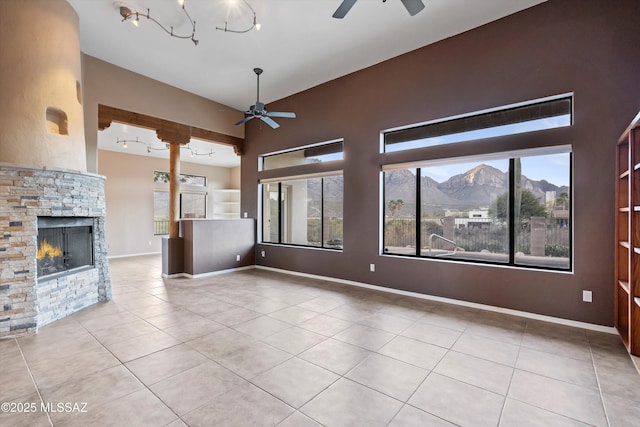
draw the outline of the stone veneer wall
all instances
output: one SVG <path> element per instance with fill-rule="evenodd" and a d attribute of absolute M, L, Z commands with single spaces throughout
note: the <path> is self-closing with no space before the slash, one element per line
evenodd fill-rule
<path fill-rule="evenodd" d="M 104 177 L 98 175 L 58 169 L 27 167 L 0 163 L 0 337 L 36 331 L 39 327 L 100 301 L 111 299 L 111 286 L 108 268 L 105 232 L 105 208 Z M 93 229 L 94 239 L 94 258 L 95 268 L 55 279 L 38 282 L 36 275 L 37 229 L 37 219 L 39 217 L 92 217 L 94 221 Z"/>

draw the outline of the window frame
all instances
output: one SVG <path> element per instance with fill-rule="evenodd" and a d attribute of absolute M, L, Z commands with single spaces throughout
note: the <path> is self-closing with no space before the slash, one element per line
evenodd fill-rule
<path fill-rule="evenodd" d="M 502 137 L 564 128 L 573 126 L 574 112 L 574 92 L 569 92 L 561 94 L 520 102 L 442 118 L 382 130 L 380 134 L 380 153 L 384 154 L 401 153 L 413 150 L 419 150 L 461 144 Z M 569 101 L 569 123 L 565 125 L 539 128 L 508 133 L 499 133 L 498 135 L 482 137 L 474 137 L 457 141 L 425 145 L 394 150 L 388 150 L 387 145 L 392 146 L 397 143 L 405 143 L 411 140 L 387 143 L 387 136 L 404 133 L 420 133 L 419 129 L 434 126 L 445 126 L 450 123 L 461 122 L 478 118 L 495 116 L 495 120 L 500 120 L 500 116 L 519 109 L 534 107 L 538 105 L 552 104 L 564 100 Z M 499 128 L 502 124 L 495 124 L 491 126 L 486 126 L 475 130 L 485 130 Z M 448 134 L 441 134 L 440 136 L 447 136 L 459 134 L 459 131 Z M 561 117 L 562 115 L 547 116 L 538 117 L 543 118 Z M 531 119 L 519 123 L 530 123 L 537 119 Z M 425 139 L 422 137 L 417 137 L 413 140 Z"/>
<path fill-rule="evenodd" d="M 258 158 L 258 172 L 272 171 L 276 171 L 283 169 L 308 166 L 320 163 L 340 162 L 344 160 L 344 139 L 340 138 L 337 139 L 296 147 L 292 149 L 288 149 L 276 151 L 259 155 Z M 331 146 L 337 146 L 339 143 L 342 149 L 338 151 L 331 150 L 331 153 L 342 153 L 342 158 L 338 159 L 316 162 L 318 163 L 307 163 L 295 164 L 272 167 L 265 167 L 265 160 L 271 157 L 272 158 L 281 155 L 286 155 L 302 151 L 315 151 L 321 154 L 323 150 L 330 149 Z"/>
<path fill-rule="evenodd" d="M 260 224 L 259 228 L 260 232 L 260 244 L 274 245 L 321 250 L 325 250 L 342 252 L 344 248 L 344 214 L 342 219 L 343 223 L 342 243 L 340 247 L 336 247 L 326 246 L 324 241 L 325 221 L 325 199 L 324 182 L 325 178 L 336 177 L 344 177 L 342 170 L 337 171 L 318 173 L 305 175 L 281 177 L 261 180 L 259 183 L 258 194 L 259 194 Z M 283 183 L 312 179 L 320 178 L 321 209 L 320 218 L 320 245 L 308 245 L 283 242 L 285 231 L 283 209 L 288 209 L 288 206 L 283 207 Z M 277 215 L 278 223 L 278 242 L 264 241 L 264 221 L 266 217 L 265 213 L 264 198 L 264 188 L 265 184 L 278 184 L 278 195 L 277 199 L 278 203 Z M 344 194 L 344 180 L 343 182 L 343 196 Z"/>
<path fill-rule="evenodd" d="M 203 184 L 195 184 L 181 183 L 180 186 L 178 212 L 179 210 L 179 219 L 192 219 L 190 218 L 183 218 L 183 207 L 182 198 L 183 194 L 195 194 L 204 196 L 204 208 L 205 218 L 209 218 L 209 211 L 208 213 L 209 203 L 208 185 L 209 181 L 206 175 L 180 174 L 180 179 L 197 178 L 203 181 Z M 164 172 L 160 170 L 154 170 L 153 174 L 153 196 L 154 216 L 152 217 L 153 225 L 153 236 L 164 236 L 168 235 L 168 229 L 166 233 L 156 233 L 155 204 L 156 197 L 154 193 L 169 193 L 169 181 L 170 177 L 168 172 Z"/>
<path fill-rule="evenodd" d="M 190 191 L 181 191 L 179 195 L 180 202 L 179 211 L 179 219 L 207 219 L 208 197 L 208 193 L 205 191 L 198 192 Z M 191 218 L 185 218 L 183 210 L 183 195 L 193 195 L 202 196 L 204 199 L 204 218 L 197 217 Z"/>
<path fill-rule="evenodd" d="M 424 125 L 430 123 L 443 122 L 448 119 L 443 119 L 381 131 L 380 136 L 381 167 L 380 178 L 380 204 L 379 255 L 384 256 L 423 259 L 436 261 L 478 264 L 507 268 L 517 268 L 529 270 L 541 270 L 562 273 L 573 273 L 574 258 L 573 165 L 573 150 L 571 144 L 571 127 L 573 123 L 574 93 L 570 93 L 478 112 L 484 113 L 547 100 L 571 98 L 570 125 L 566 126 L 489 137 L 477 140 L 472 140 L 385 152 L 385 133 Z M 421 172 L 416 172 L 416 243 L 415 253 L 408 255 L 385 252 L 385 206 L 386 202 L 384 172 L 393 169 L 421 168 L 428 165 L 469 162 L 487 159 L 522 157 L 558 153 L 569 153 L 569 216 L 568 221 L 569 245 L 568 268 L 559 268 L 526 264 L 515 262 L 515 252 L 512 247 L 516 244 L 515 237 L 515 224 L 512 211 L 509 217 L 509 263 L 502 263 L 479 260 L 428 257 L 420 254 L 421 244 L 420 239 L 421 207 L 419 178 Z M 514 181 L 511 165 L 509 169 L 510 183 L 510 199 L 509 206 L 513 206 Z M 475 115 L 479 113 L 471 113 L 452 117 L 451 120 Z"/>
<path fill-rule="evenodd" d="M 381 180 L 382 185 L 381 194 L 381 242 L 380 255 L 433 260 L 434 261 L 443 261 L 491 265 L 501 267 L 511 267 L 559 272 L 573 272 L 573 160 L 573 155 L 572 151 L 560 151 L 556 153 L 565 153 L 569 155 L 568 227 L 569 245 L 568 267 L 564 268 L 520 263 L 516 262 L 516 251 L 517 227 L 515 219 L 515 193 L 516 173 L 514 165 L 516 157 L 511 157 L 513 153 L 508 157 L 502 157 L 509 162 L 508 175 L 509 186 L 508 195 L 509 204 L 508 209 L 507 231 L 509 239 L 507 254 L 508 262 L 495 262 L 484 260 L 476 260 L 460 258 L 441 258 L 422 255 L 422 236 L 421 229 L 422 225 L 421 174 L 421 166 L 414 167 L 416 174 L 415 223 L 415 251 L 411 254 L 390 253 L 386 251 L 385 238 L 386 234 L 385 225 L 385 214 L 386 192 L 384 173 L 395 170 L 411 168 L 400 168 L 395 165 L 381 170 Z M 461 163 L 471 160 L 483 161 L 486 157 L 481 157 L 465 158 Z M 424 162 L 425 165 L 439 165 L 444 163 L 436 161 Z M 539 155 L 550 154 L 535 150 L 526 150 L 526 152 L 533 151 Z M 445 162 L 451 163 L 452 159 L 446 159 Z M 529 156 L 520 155 L 520 158 Z"/>

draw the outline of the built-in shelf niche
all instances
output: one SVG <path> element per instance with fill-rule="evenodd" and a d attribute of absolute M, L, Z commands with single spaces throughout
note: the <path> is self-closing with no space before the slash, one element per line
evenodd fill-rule
<path fill-rule="evenodd" d="M 63 135 L 68 135 L 68 121 L 67 114 L 63 111 L 57 108 L 53 107 L 48 107 L 46 110 L 46 123 L 47 131 L 52 134 Z"/>
<path fill-rule="evenodd" d="M 616 191 L 615 195 L 616 211 L 615 223 L 616 231 L 615 254 L 615 324 L 625 345 L 630 353 L 640 356 L 640 199 L 640 113 L 623 134 L 616 145 Z"/>
<path fill-rule="evenodd" d="M 236 189 L 217 189 L 213 191 L 213 219 L 235 219 L 240 218 L 240 190 Z"/>

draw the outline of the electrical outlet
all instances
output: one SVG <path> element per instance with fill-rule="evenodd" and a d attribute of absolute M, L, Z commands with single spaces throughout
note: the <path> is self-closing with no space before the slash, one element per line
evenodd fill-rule
<path fill-rule="evenodd" d="M 590 303 L 593 301 L 592 296 L 592 291 L 588 290 L 583 290 L 583 298 L 582 296 L 583 302 L 587 302 Z"/>
<path fill-rule="evenodd" d="M 266 254 L 265 250 L 262 250 L 261 253 L 261 257 L 265 258 L 264 257 L 266 256 Z"/>
<path fill-rule="evenodd" d="M 375 264 L 370 264 L 370 270 L 371 272 L 375 272 Z"/>
<path fill-rule="evenodd" d="M 244 212 L 243 216 L 245 217 L 243 218 L 248 218 L 248 213 L 246 212 Z"/>
<path fill-rule="evenodd" d="M 241 260 L 241 256 L 240 255 L 236 255 L 236 261 L 240 261 Z"/>

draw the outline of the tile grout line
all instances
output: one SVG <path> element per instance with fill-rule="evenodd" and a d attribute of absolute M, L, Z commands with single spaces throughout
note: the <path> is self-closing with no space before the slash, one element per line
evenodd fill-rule
<path fill-rule="evenodd" d="M 40 401 L 41 406 L 40 409 L 44 406 L 44 401 L 41 394 L 38 386 L 32 373 L 28 363 L 20 345 L 17 338 L 15 340 L 21 355 L 24 363 L 26 367 Z M 50 412 L 46 412 L 47 418 L 51 427 L 55 425 L 54 424 L 49 413 Z"/>
<path fill-rule="evenodd" d="M 428 374 L 425 377 L 410 395 L 402 405 L 408 405 L 419 410 L 450 423 L 455 425 L 452 421 L 444 419 L 437 415 L 412 405 L 409 402 L 417 392 L 434 372 L 435 369 L 438 365 L 451 350 L 451 349 L 462 335 L 462 332 L 450 347 L 446 349 L 446 351 L 441 357 L 438 362 L 434 364 L 433 368 L 429 370 Z M 394 416 L 390 422 L 396 417 L 402 409 L 402 406 L 399 411 Z M 411 366 L 417 366 L 407 362 L 403 362 L 408 364 Z M 399 360 L 400 359 L 391 358 L 395 360 Z M 415 321 L 417 323 L 419 319 Z M 406 337 L 404 337 L 410 339 L 412 338 Z M 415 341 L 423 342 L 419 340 Z M 434 345 L 433 343 L 429 345 Z"/>
<path fill-rule="evenodd" d="M 501 408 L 500 415 L 498 419 L 498 427 L 502 421 L 506 404 L 509 397 L 509 392 L 516 372 L 516 368 L 520 355 L 522 348 L 522 344 L 525 335 L 529 326 L 529 322 L 526 322 L 524 330 L 522 334 L 522 337 L 520 345 L 518 345 L 518 351 L 516 357 L 511 375 L 507 389 L 505 393 L 505 397 Z"/>
<path fill-rule="evenodd" d="M 604 398 L 600 381 L 598 370 L 596 366 L 592 348 L 591 341 L 587 335 L 587 337 L 589 344 L 589 349 L 591 357 L 591 361 L 594 371 L 598 388 L 598 392 L 603 409 L 606 421 L 608 426 L 611 426 L 611 422 L 604 399 Z"/>
<path fill-rule="evenodd" d="M 574 421 L 584 424 L 586 424 L 586 422 L 575 418 L 571 416 L 564 414 L 542 407 L 533 404 L 510 396 L 510 399 L 555 415 Z M 514 376 L 516 371 L 524 372 L 573 386 L 587 389 L 588 388 L 562 379 L 559 379 L 542 374 L 518 368 L 514 365 Z M 521 349 L 532 350 L 541 352 L 555 356 L 564 357 L 572 359 L 572 357 L 560 355 L 553 353 L 549 353 L 546 351 L 524 346 L 521 346 L 517 356 L 519 357 Z M 527 329 L 529 323 L 527 321 Z M 589 346 L 591 350 L 590 343 Z M 509 388 L 511 387 L 511 382 Z M 599 390 L 599 383 L 598 388 Z M 606 418 L 606 411 L 605 416 Z"/>
<path fill-rule="evenodd" d="M 124 367 L 130 374 L 138 380 L 143 387 L 157 398 L 169 410 L 176 415 L 176 417 L 182 421 L 182 418 L 158 396 L 133 372 L 129 368 L 126 363 L 122 361 L 108 348 L 90 331 L 79 322 L 77 323 L 84 328 L 86 332 L 94 338 L 98 344 L 99 344 L 110 354 L 119 362 L 120 366 Z M 104 404 L 114 401 L 130 395 L 139 391 L 135 391 L 119 397 L 108 402 L 101 402 Z M 152 354 L 156 353 L 163 350 L 158 350 L 149 354 Z M 163 349 L 164 350 L 175 347 L 175 345 L 167 348 Z M 140 358 L 136 358 L 131 360 L 132 361 Z M 130 313 L 137 317 L 139 317 L 132 313 Z M 181 343 L 176 345 L 176 346 L 182 344 Z"/>

